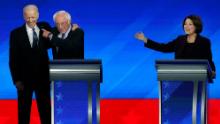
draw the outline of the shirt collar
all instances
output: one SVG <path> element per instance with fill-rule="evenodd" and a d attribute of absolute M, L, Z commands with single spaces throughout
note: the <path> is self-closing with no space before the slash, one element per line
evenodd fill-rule
<path fill-rule="evenodd" d="M 66 38 L 71 30 L 72 28 L 70 25 L 68 29 L 64 34 L 65 34 L 64 38 Z M 61 37 L 63 33 L 58 34 L 61 36 L 59 37 Z"/>
<path fill-rule="evenodd" d="M 29 31 L 33 31 L 32 30 L 31 26 L 30 28 L 27 24 L 25 25 L 27 30 Z M 35 31 L 39 31 L 40 30 L 36 24 L 34 27 Z"/>

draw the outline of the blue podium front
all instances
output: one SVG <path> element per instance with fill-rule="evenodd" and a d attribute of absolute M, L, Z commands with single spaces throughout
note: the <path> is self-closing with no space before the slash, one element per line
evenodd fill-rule
<path fill-rule="evenodd" d="M 211 69 L 207 60 L 158 60 L 156 62 L 157 76 L 159 83 L 159 124 L 189 124 L 190 121 L 193 124 L 207 124 L 207 82 L 212 82 L 211 73 Z"/>
<path fill-rule="evenodd" d="M 52 84 L 52 124 L 94 124 L 92 123 L 99 124 L 100 122 L 100 82 L 102 82 L 102 65 L 100 60 L 54 60 L 50 62 L 50 80 L 53 81 Z"/>

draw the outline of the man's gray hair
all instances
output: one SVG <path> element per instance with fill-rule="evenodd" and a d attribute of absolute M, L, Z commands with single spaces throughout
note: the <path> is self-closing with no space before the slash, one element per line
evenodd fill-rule
<path fill-rule="evenodd" d="M 36 5 L 32 4 L 30 4 L 26 5 L 23 9 L 23 13 L 25 13 L 25 11 L 29 9 L 33 9 L 36 10 L 37 13 L 40 13 L 38 11 L 38 7 Z"/>
<path fill-rule="evenodd" d="M 67 20 L 69 20 L 71 23 L 71 16 L 68 12 L 64 10 L 59 10 L 61 11 L 57 11 L 53 16 L 53 19 L 56 24 L 56 20 L 55 20 L 57 16 L 58 15 L 63 14 Z"/>

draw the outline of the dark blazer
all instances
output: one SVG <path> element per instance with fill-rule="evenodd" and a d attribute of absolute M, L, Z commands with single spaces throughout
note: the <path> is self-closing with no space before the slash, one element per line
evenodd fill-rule
<path fill-rule="evenodd" d="M 167 43 L 159 43 L 154 41 L 150 39 L 149 38 L 147 43 L 145 43 L 145 46 L 154 50 L 160 51 L 163 52 L 174 52 L 175 54 L 175 59 L 206 59 L 208 60 L 213 71 L 215 71 L 215 67 L 214 63 L 212 59 L 211 44 L 210 40 L 200 35 L 197 35 L 195 42 L 196 43 L 187 43 L 187 35 L 183 35 L 179 36 L 175 39 L 174 40 Z"/>
<path fill-rule="evenodd" d="M 17 28 L 12 31 L 11 30 L 10 39 L 9 60 L 9 64 L 12 77 L 14 83 L 17 81 L 22 81 L 23 83 L 30 82 L 49 82 L 49 58 L 47 52 L 47 50 L 50 46 L 49 41 L 46 39 L 42 37 L 42 31 L 40 30 L 38 46 L 40 47 L 36 48 L 31 48 L 26 29 L 25 24 L 21 27 Z M 38 28 L 40 29 L 45 28 L 43 29 L 51 30 L 51 29 L 48 23 L 42 22 L 37 24 Z"/>
<path fill-rule="evenodd" d="M 53 32 L 53 36 L 51 40 L 51 41 L 53 47 L 52 52 L 53 50 L 53 58 L 56 59 L 84 59 L 84 33 L 82 29 L 79 29 L 79 28 L 74 31 L 71 30 L 66 38 L 66 39 L 57 38 L 59 33 L 58 31 L 55 27 L 52 32 Z"/>

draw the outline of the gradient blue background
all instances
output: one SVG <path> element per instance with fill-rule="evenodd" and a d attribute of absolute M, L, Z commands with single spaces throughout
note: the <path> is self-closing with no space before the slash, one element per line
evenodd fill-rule
<path fill-rule="evenodd" d="M 47 21 L 54 27 L 52 16 L 55 11 L 62 9 L 69 11 L 73 18 L 73 22 L 78 23 L 85 32 L 85 57 L 88 59 L 102 59 L 104 72 L 104 81 L 101 87 L 101 98 L 158 98 L 158 84 L 156 80 L 155 61 L 157 59 L 170 59 L 174 58 L 173 54 L 164 54 L 143 47 L 143 43 L 134 39 L 135 32 L 140 31 L 144 31 L 149 38 L 162 42 L 166 42 L 171 40 L 184 33 L 182 29 L 182 21 L 184 17 L 190 14 L 196 14 L 201 16 L 204 24 L 204 30 L 201 34 L 211 39 L 212 45 L 213 58 L 217 69 L 217 77 L 213 84 L 209 84 L 209 98 L 220 98 L 219 92 L 220 90 L 219 67 L 220 60 L 219 56 L 220 36 L 220 7 L 219 9 L 220 1 L 206 0 L 8 0 L 6 1 L 1 1 L 0 8 L 0 81 L 0 99 L 12 99 L 16 98 L 16 90 L 12 83 L 8 65 L 9 34 L 11 30 L 23 24 L 22 7 L 28 3 L 34 3 L 39 6 L 40 16 L 40 21 Z"/>

